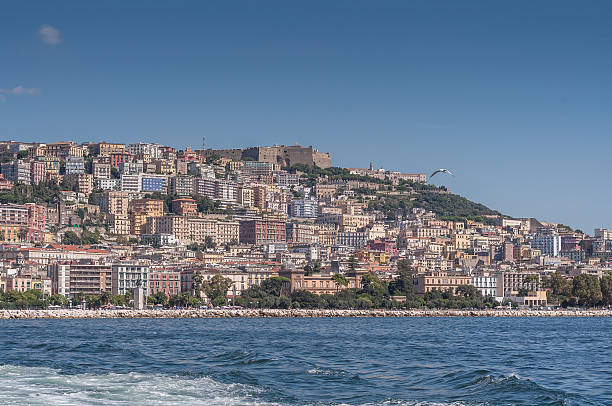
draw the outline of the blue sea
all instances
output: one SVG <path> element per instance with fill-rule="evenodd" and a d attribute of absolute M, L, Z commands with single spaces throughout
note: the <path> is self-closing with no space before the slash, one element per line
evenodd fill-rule
<path fill-rule="evenodd" d="M 321 319 L 108 319 L 86 320 L 0 320 L 0 405 L 422 405 L 612 405 L 612 318 L 325 318 Z"/>

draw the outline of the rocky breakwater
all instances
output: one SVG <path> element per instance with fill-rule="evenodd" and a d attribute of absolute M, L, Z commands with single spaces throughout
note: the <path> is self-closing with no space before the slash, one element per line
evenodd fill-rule
<path fill-rule="evenodd" d="M 56 310 L 0 310 L 0 319 L 84 319 L 107 318 L 285 318 L 340 317 L 612 317 L 612 310 L 608 309 L 600 310 L 542 310 L 520 309 L 480 310 L 444 310 L 426 309 L 404 310 L 338 310 L 284 309 L 181 309 L 159 310 L 97 310 L 60 309 Z"/>

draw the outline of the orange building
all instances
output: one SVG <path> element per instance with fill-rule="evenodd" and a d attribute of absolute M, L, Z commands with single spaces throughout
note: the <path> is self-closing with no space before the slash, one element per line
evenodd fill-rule
<path fill-rule="evenodd" d="M 191 216 L 196 216 L 198 211 L 197 210 L 197 204 L 194 199 L 186 198 L 176 199 L 172 200 L 172 212 L 178 215 Z"/>

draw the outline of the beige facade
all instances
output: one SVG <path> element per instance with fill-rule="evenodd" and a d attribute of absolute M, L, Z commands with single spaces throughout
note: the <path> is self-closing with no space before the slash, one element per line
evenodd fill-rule
<path fill-rule="evenodd" d="M 110 156 L 114 153 L 125 153 L 126 149 L 125 144 L 113 143 L 102 142 L 95 145 L 95 149 L 99 156 Z"/>
<path fill-rule="evenodd" d="M 89 174 L 71 174 L 64 176 L 64 181 L 68 187 L 76 188 L 79 193 L 89 194 L 93 191 L 94 183 L 94 179 L 93 175 Z"/>
<path fill-rule="evenodd" d="M 104 193 L 104 194 L 100 202 L 101 209 L 109 214 L 128 215 L 129 197 L 129 193 L 122 191 L 108 191 Z"/>
<path fill-rule="evenodd" d="M 455 249 L 462 250 L 466 250 L 470 248 L 471 246 L 471 234 L 461 233 L 455 233 L 452 238 L 453 240 L 453 245 Z"/>
<path fill-rule="evenodd" d="M 415 293 L 421 295 L 434 290 L 442 291 L 442 292 L 450 290 L 454 295 L 458 286 L 465 285 L 472 285 L 472 278 L 469 276 L 444 272 L 431 272 L 423 275 L 418 275 L 413 279 L 414 285 Z"/>
<path fill-rule="evenodd" d="M 110 214 L 111 232 L 117 235 L 126 235 L 130 234 L 130 222 L 128 214 Z"/>
<path fill-rule="evenodd" d="M 254 202 L 253 189 L 246 187 L 238 187 L 236 190 L 237 195 L 236 197 L 237 203 L 247 208 L 254 206 Z"/>
<path fill-rule="evenodd" d="M 217 222 L 216 242 L 218 245 L 233 244 L 237 243 L 239 240 L 239 232 L 240 226 L 239 222 L 235 221 L 225 221 L 221 220 Z"/>

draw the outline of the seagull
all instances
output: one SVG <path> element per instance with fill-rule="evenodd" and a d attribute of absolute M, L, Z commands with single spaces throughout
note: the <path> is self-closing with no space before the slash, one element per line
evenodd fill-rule
<path fill-rule="evenodd" d="M 446 169 L 438 169 L 430 175 L 430 179 L 431 178 L 437 174 L 440 173 L 445 173 L 449 174 L 454 177 L 454 175 L 450 170 Z"/>

